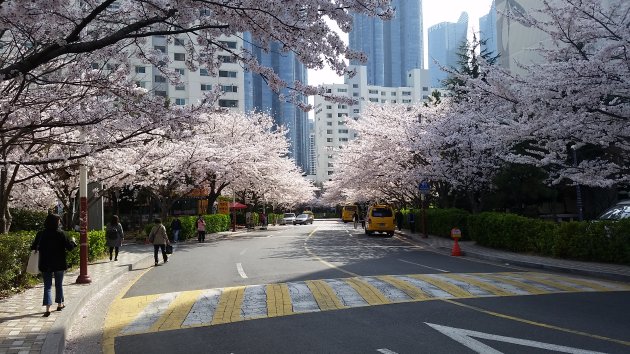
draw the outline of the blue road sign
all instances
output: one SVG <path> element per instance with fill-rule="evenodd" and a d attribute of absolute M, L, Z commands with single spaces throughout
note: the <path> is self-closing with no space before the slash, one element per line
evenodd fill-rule
<path fill-rule="evenodd" d="M 428 182 L 426 181 L 422 181 L 419 185 L 419 189 L 422 194 L 428 194 L 428 193 L 430 190 L 430 186 Z"/>

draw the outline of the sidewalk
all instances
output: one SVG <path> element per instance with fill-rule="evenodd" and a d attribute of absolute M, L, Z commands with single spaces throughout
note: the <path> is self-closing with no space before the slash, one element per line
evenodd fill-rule
<path fill-rule="evenodd" d="M 92 296 L 104 288 L 123 273 L 131 270 L 153 266 L 153 249 L 152 245 L 136 244 L 126 244 L 121 249 L 117 261 L 111 261 L 104 259 L 88 265 L 88 274 L 93 282 L 89 284 L 76 284 L 75 282 L 79 274 L 79 269 L 65 273 L 63 289 L 66 307 L 62 312 L 55 311 L 56 303 L 51 308 L 51 315 L 47 317 L 42 317 L 45 307 L 41 306 L 43 294 L 43 283 L 25 291 L 0 301 L 0 354 L 53 353 L 64 353 L 66 333 L 80 310 L 89 300 Z M 244 233 L 244 229 L 236 232 L 224 232 L 210 235 L 211 240 Z M 197 243 L 192 238 L 189 243 Z M 54 297 L 54 286 L 52 292 Z"/>
<path fill-rule="evenodd" d="M 493 249 L 477 245 L 474 241 L 459 241 L 459 245 L 464 257 L 480 259 L 520 266 L 575 274 L 602 278 L 619 281 L 630 282 L 630 266 L 625 265 L 579 261 L 538 256 L 516 253 Z M 435 236 L 431 236 L 424 238 L 418 233 L 411 234 L 408 230 L 403 229 L 403 231 L 395 231 L 400 235 L 418 242 L 425 244 L 438 252 L 450 255 L 453 247 L 454 241 L 451 239 Z"/>

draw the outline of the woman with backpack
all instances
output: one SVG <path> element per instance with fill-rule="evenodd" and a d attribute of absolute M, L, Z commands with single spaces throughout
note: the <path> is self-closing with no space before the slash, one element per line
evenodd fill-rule
<path fill-rule="evenodd" d="M 116 215 L 112 215 L 110 222 L 106 228 L 106 243 L 109 248 L 109 260 L 111 261 L 115 249 L 114 261 L 117 261 L 119 250 L 122 245 L 124 235 L 122 226 L 119 221 L 119 217 Z"/>

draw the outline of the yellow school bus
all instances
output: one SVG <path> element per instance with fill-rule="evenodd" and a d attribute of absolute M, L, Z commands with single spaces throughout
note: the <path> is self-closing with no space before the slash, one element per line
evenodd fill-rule
<path fill-rule="evenodd" d="M 342 213 L 341 217 L 343 222 L 352 222 L 353 220 L 353 216 L 355 212 L 359 213 L 358 207 L 355 205 L 347 205 L 342 207 Z"/>

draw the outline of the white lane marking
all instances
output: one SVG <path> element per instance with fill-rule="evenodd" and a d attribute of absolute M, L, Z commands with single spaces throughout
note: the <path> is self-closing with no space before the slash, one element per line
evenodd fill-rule
<path fill-rule="evenodd" d="M 183 327 L 188 326 L 195 326 L 208 325 L 211 323 L 222 293 L 222 289 L 208 289 L 202 293 L 194 304 L 185 320 L 182 324 Z"/>
<path fill-rule="evenodd" d="M 121 331 L 121 334 L 125 334 L 147 332 L 152 326 L 163 314 L 168 308 L 172 301 L 174 301 L 179 293 L 168 293 L 160 296 L 145 308 L 126 328 Z"/>
<path fill-rule="evenodd" d="M 244 255 L 247 251 L 247 249 L 242 250 L 239 254 L 241 255 Z"/>
<path fill-rule="evenodd" d="M 240 276 L 244 279 L 248 278 L 244 271 L 241 263 L 238 263 L 236 264 L 237 270 Z"/>
<path fill-rule="evenodd" d="M 424 322 L 429 326 L 472 350 L 478 353 L 489 354 L 503 354 L 503 353 L 487 345 L 472 338 L 473 337 L 481 339 L 491 340 L 541 349 L 558 352 L 576 354 L 604 354 L 599 352 L 563 346 L 552 344 L 517 338 L 490 334 L 469 330 L 457 328 L 438 325 Z"/>
<path fill-rule="evenodd" d="M 377 353 L 378 352 L 385 354 L 399 354 L 395 352 L 385 348 L 382 349 L 377 349 Z"/>
<path fill-rule="evenodd" d="M 446 273 L 449 273 L 449 271 L 440 269 L 438 268 L 428 266 L 420 264 L 405 260 L 401 259 L 397 259 L 402 262 L 411 264 L 422 267 L 430 269 L 435 270 Z"/>

